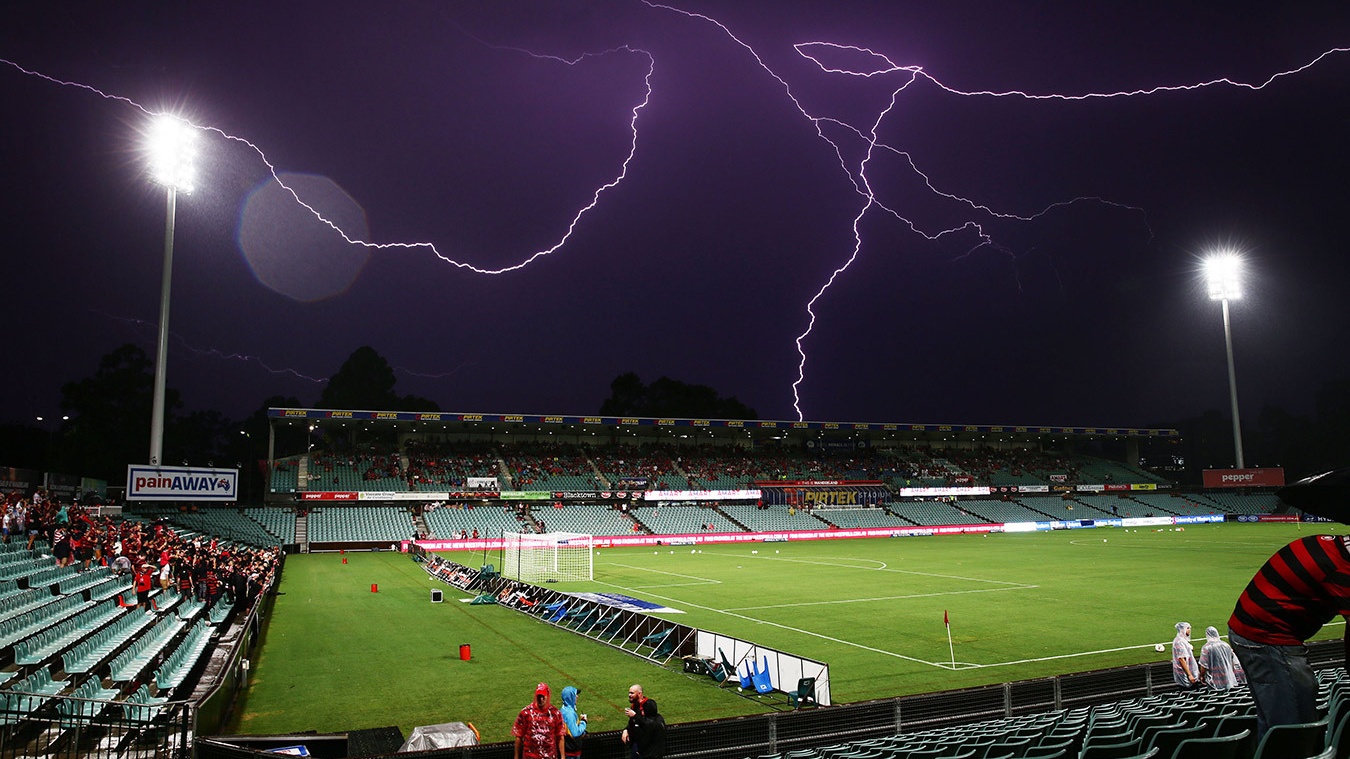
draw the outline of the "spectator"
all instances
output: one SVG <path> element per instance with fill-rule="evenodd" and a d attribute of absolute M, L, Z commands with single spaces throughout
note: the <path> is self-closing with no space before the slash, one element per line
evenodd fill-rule
<path fill-rule="evenodd" d="M 151 565 L 143 563 L 134 575 L 135 589 L 137 596 L 137 607 L 149 613 L 153 613 L 150 604 L 150 593 L 153 586 L 155 574 Z"/>
<path fill-rule="evenodd" d="M 115 557 L 111 565 L 114 576 L 120 576 L 132 572 L 133 568 L 130 558 L 124 555 L 120 555 Z"/>
<path fill-rule="evenodd" d="M 1190 639 L 1192 628 L 1189 622 L 1179 622 L 1175 625 L 1177 632 L 1172 644 L 1172 659 L 1174 680 L 1183 689 L 1193 689 L 1199 685 L 1199 674 Z"/>
<path fill-rule="evenodd" d="M 1301 538 L 1280 549 L 1258 571 L 1238 599 L 1229 622 L 1229 640 L 1243 669 L 1256 707 L 1258 741 L 1271 726 L 1314 722 L 1318 716 L 1316 701 L 1318 686 L 1303 644 L 1335 616 L 1350 617 L 1350 536 L 1317 535 Z M 1350 627 L 1345 640 L 1350 644 Z"/>
<path fill-rule="evenodd" d="M 67 567 L 71 562 L 71 545 L 68 531 L 64 527 L 59 527 L 54 530 L 52 537 L 53 554 L 56 560 L 57 567 Z"/>
<path fill-rule="evenodd" d="M 1230 646 L 1222 640 L 1218 631 L 1214 626 L 1206 627 L 1206 642 L 1203 646 L 1198 661 L 1202 680 L 1212 689 L 1224 691 L 1245 683 L 1245 678 L 1240 664 Z"/>
<path fill-rule="evenodd" d="M 577 698 L 580 690 L 572 686 L 565 686 L 561 692 L 562 706 L 560 710 L 567 729 L 567 734 L 564 739 L 564 747 L 566 759 L 579 759 L 582 753 L 582 740 L 587 730 L 587 715 L 583 713 L 579 714 L 577 710 Z"/>
<path fill-rule="evenodd" d="M 514 737 L 514 759 L 562 759 L 564 752 L 564 738 L 568 732 L 560 710 L 549 702 L 550 692 L 547 683 L 538 683 L 533 701 L 519 713 L 511 729 Z"/>
<path fill-rule="evenodd" d="M 630 706 L 625 708 L 624 712 L 629 718 L 627 726 L 621 733 L 621 741 L 627 745 L 627 756 L 633 759 L 637 758 L 637 733 L 641 725 L 642 704 L 646 701 L 641 684 L 635 684 L 630 687 L 628 694 Z"/>
<path fill-rule="evenodd" d="M 636 752 L 638 759 L 663 759 L 666 751 L 666 727 L 664 719 L 658 712 L 657 703 L 651 699 L 645 699 L 642 704 L 642 712 L 638 734 Z"/>

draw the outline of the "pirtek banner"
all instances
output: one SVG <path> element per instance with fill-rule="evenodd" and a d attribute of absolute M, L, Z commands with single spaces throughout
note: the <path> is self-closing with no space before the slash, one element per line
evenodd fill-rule
<path fill-rule="evenodd" d="M 1283 468 L 1248 468 L 1246 469 L 1221 469 L 1203 470 L 1203 487 L 1208 488 L 1263 487 L 1282 487 L 1285 483 Z"/>
<path fill-rule="evenodd" d="M 808 490 L 801 494 L 801 502 L 805 504 L 828 505 L 859 505 L 858 491 Z"/>
<path fill-rule="evenodd" d="M 139 465 L 128 465 L 126 500 L 165 501 L 225 501 L 232 502 L 237 499 L 238 469 L 216 469 Z"/>

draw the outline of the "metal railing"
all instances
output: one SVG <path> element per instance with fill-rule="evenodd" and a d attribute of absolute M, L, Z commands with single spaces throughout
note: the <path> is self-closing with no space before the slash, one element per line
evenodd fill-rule
<path fill-rule="evenodd" d="M 191 702 L 169 702 L 154 704 L 138 704 L 127 701 L 101 701 L 65 696 L 53 696 L 6 691 L 0 699 L 0 759 L 46 757 L 54 759 L 185 759 L 193 754 L 195 708 Z"/>

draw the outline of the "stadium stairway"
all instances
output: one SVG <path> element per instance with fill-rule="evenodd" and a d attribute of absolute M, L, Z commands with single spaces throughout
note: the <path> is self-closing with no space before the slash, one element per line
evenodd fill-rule
<path fill-rule="evenodd" d="M 1162 506 L 1156 503 L 1148 503 L 1135 498 L 1132 496 L 1126 496 L 1125 499 L 1130 501 L 1146 511 L 1162 512 L 1169 515 L 1176 516 L 1180 513 L 1173 510 Z"/>
<path fill-rule="evenodd" d="M 516 490 L 512 475 L 510 474 L 511 470 L 506 461 L 499 450 L 494 447 L 493 453 L 497 463 L 500 482 L 499 483 L 499 490 Z"/>
<path fill-rule="evenodd" d="M 298 511 L 296 516 L 295 527 L 295 540 L 301 547 L 302 552 L 308 553 L 308 513 Z"/>
<path fill-rule="evenodd" d="M 604 474 L 599 467 L 591 457 L 587 456 L 586 462 L 601 485 L 603 489 L 607 490 L 612 488 L 612 483 Z"/>
<path fill-rule="evenodd" d="M 1114 516 L 1109 509 L 1093 502 L 1084 500 L 1079 498 L 1073 498 L 1072 500 L 1076 503 L 1081 504 L 1084 508 L 1108 517 Z"/>
<path fill-rule="evenodd" d="M 624 515 L 636 525 L 641 533 L 651 535 L 656 534 L 654 530 L 648 525 L 643 522 L 633 511 L 629 511 Z"/>
<path fill-rule="evenodd" d="M 813 510 L 808 510 L 807 515 L 817 520 L 827 527 L 834 528 L 839 526 L 834 524 Z"/>
<path fill-rule="evenodd" d="M 920 523 L 900 513 L 891 507 L 895 504 L 884 503 L 880 505 L 884 511 L 895 518 L 916 526 L 919 526 Z"/>
<path fill-rule="evenodd" d="M 1031 505 L 1024 500 L 1013 499 L 1020 505 L 1025 508 L 1038 514 L 1040 514 L 1051 520 L 1058 520 L 1063 518 L 1061 517 L 1055 516 Z M 1068 499 L 1076 501 L 1076 499 Z"/>
<path fill-rule="evenodd" d="M 747 532 L 753 532 L 755 531 L 733 518 L 718 506 L 714 506 L 711 510 L 734 525 L 742 531 Z"/>
<path fill-rule="evenodd" d="M 679 477 L 684 479 L 687 484 L 690 480 L 688 473 L 682 468 L 678 462 L 673 460 L 670 462 L 673 472 Z M 691 484 L 687 487 L 694 488 Z"/>

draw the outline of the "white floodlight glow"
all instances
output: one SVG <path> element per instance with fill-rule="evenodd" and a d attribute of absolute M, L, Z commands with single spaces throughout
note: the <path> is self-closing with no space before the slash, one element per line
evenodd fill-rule
<path fill-rule="evenodd" d="M 149 172 L 153 182 L 189 195 L 194 189 L 195 171 L 193 164 L 196 154 L 196 129 L 185 120 L 166 114 L 160 114 L 155 120 L 150 131 L 148 143 L 149 157 Z"/>
<path fill-rule="evenodd" d="M 1235 255 L 1226 253 L 1212 256 L 1204 261 L 1203 269 L 1209 298 L 1213 300 L 1233 300 L 1241 297 L 1241 283 L 1242 259 Z"/>

